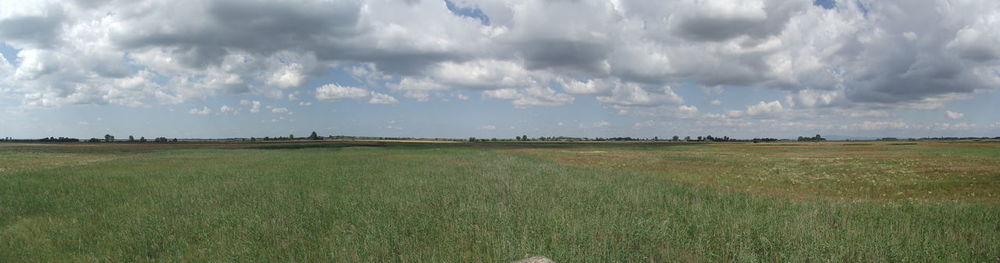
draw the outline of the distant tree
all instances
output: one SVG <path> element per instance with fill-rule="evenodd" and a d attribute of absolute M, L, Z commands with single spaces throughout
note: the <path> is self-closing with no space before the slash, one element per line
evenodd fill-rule
<path fill-rule="evenodd" d="M 319 140 L 320 138 L 314 130 L 309 136 L 309 139 L 314 140 Z"/>
<path fill-rule="evenodd" d="M 252 142 L 256 141 L 257 140 L 253 137 L 251 137 L 250 140 Z"/>
<path fill-rule="evenodd" d="M 106 134 L 104 138 L 105 138 L 105 142 L 114 142 L 114 136 L 110 135 L 111 134 Z"/>
<path fill-rule="evenodd" d="M 475 142 L 476 140 L 476 138 L 474 137 L 469 137 L 468 141 L 471 142 Z"/>
<path fill-rule="evenodd" d="M 92 138 L 88 140 L 88 142 L 95 143 L 100 142 L 101 140 L 97 138 Z"/>
<path fill-rule="evenodd" d="M 288 138 L 290 139 L 294 139 L 294 135 L 292 134 L 290 134 Z"/>
<path fill-rule="evenodd" d="M 128 142 L 135 142 L 135 140 L 133 136 L 131 135 L 129 135 L 128 140 Z"/>
<path fill-rule="evenodd" d="M 144 143 L 148 141 L 143 137 L 140 137 L 139 141 L 140 143 Z"/>
<path fill-rule="evenodd" d="M 822 136 L 818 134 L 813 137 L 808 137 L 800 136 L 796 139 L 799 141 L 810 141 L 815 142 L 824 141 L 827 139 L 820 137 Z"/>
<path fill-rule="evenodd" d="M 522 138 L 523 141 L 527 141 L 530 139 L 526 136 L 528 135 L 523 135 Z"/>
<path fill-rule="evenodd" d="M 679 141 L 679 136 L 676 136 L 676 135 L 672 137 L 672 141 Z"/>

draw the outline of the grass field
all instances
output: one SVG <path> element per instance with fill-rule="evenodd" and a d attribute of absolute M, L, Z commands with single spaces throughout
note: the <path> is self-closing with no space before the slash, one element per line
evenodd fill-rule
<path fill-rule="evenodd" d="M 176 261 L 507 262 L 540 254 L 560 262 L 713 261 L 931 261 L 1000 262 L 1000 143 L 993 142 L 693 144 L 612 143 L 596 144 L 539 143 L 429 144 L 409 142 L 326 142 L 286 144 L 0 144 L 0 262 L 43 261 Z"/>

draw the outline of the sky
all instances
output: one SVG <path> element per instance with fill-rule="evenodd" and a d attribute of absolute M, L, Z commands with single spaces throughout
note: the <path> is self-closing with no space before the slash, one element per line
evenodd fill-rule
<path fill-rule="evenodd" d="M 244 0 L 0 0 L 0 137 L 18 138 L 127 136 L 193 138 L 259 137 L 309 134 L 441 138 L 511 138 L 515 136 L 633 137 L 712 136 L 792 138 L 817 134 L 856 137 L 1000 136 L 1000 0 L 752 0 L 740 1 L 718 0 L 592 0 L 300 0 L 278 1 Z"/>

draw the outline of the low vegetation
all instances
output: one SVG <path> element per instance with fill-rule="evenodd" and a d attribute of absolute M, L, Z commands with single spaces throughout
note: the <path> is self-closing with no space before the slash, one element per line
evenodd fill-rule
<path fill-rule="evenodd" d="M 1000 257 L 1000 144 L 984 142 L 848 143 L 843 142 L 690 144 L 678 143 L 548 143 L 427 144 L 410 142 L 325 142 L 312 143 L 42 144 L 0 144 L 0 261 L 349 261 L 508 262 L 541 254 L 558 262 L 661 261 L 997 261 Z"/>

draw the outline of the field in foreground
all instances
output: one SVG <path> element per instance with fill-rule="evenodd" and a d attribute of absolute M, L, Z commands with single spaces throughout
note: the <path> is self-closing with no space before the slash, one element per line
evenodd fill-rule
<path fill-rule="evenodd" d="M 503 262 L 542 254 L 559 262 L 662 261 L 999 261 L 1000 249 L 1000 143 L 978 142 L 746 144 L 449 144 L 328 142 L 315 144 L 180 144 L 176 145 L 80 144 L 46 145 L 0 144 L 0 261 L 350 261 Z"/>

